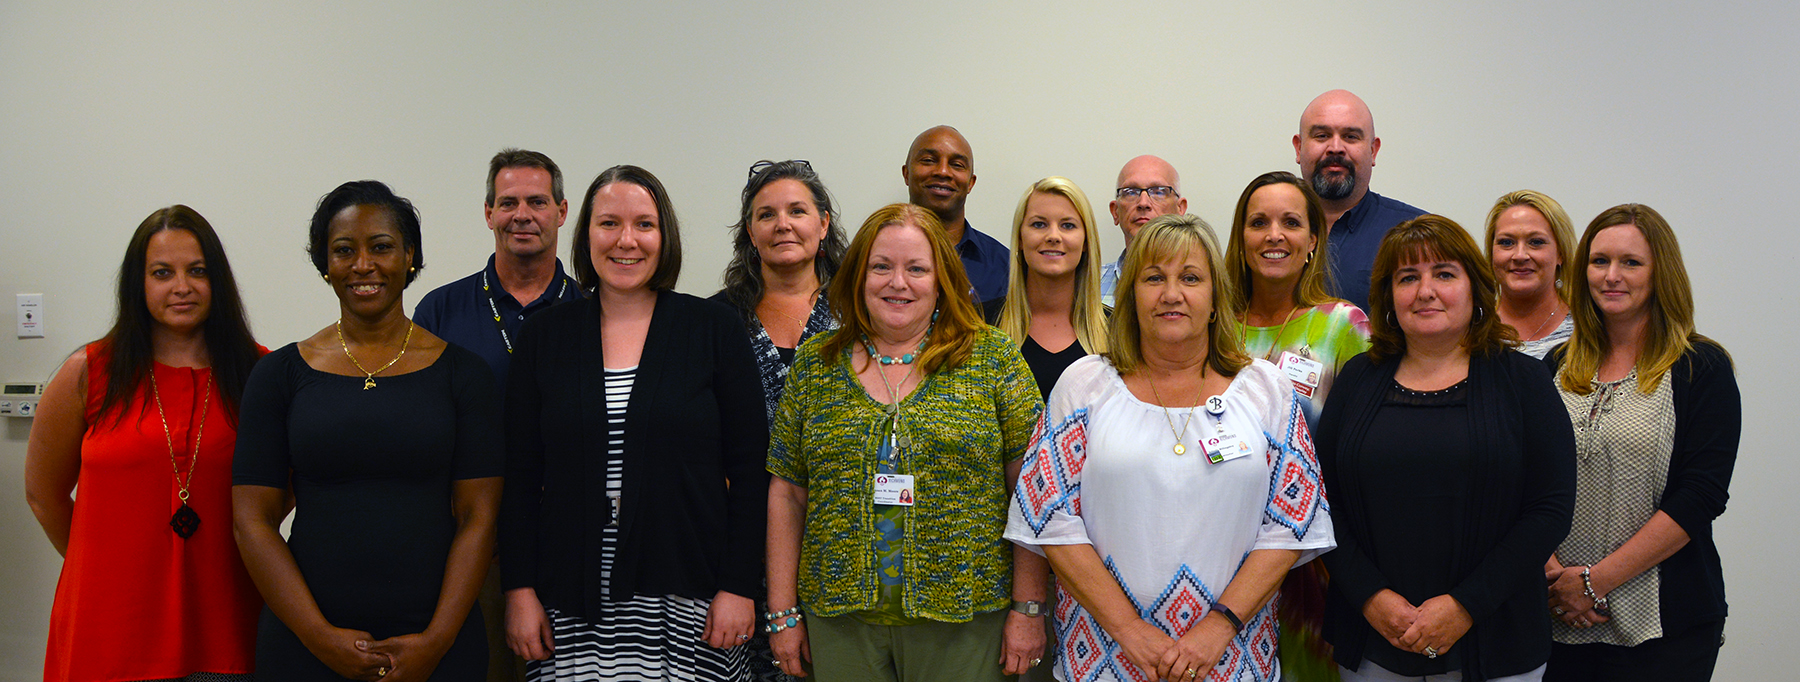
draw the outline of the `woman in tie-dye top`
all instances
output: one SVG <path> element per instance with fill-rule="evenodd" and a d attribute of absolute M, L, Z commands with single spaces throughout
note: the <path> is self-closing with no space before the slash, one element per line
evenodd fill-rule
<path fill-rule="evenodd" d="M 1303 180 L 1293 174 L 1279 171 L 1262 174 L 1247 186 L 1237 204 L 1225 264 L 1233 276 L 1235 301 L 1242 312 L 1239 327 L 1246 353 L 1279 366 L 1302 400 L 1308 428 L 1314 428 L 1339 369 L 1350 358 L 1369 349 L 1367 317 L 1362 309 L 1327 294 L 1329 262 L 1324 214 L 1317 195 Z M 1322 635 L 1325 577 L 1322 563 L 1314 562 L 1294 570 L 1283 585 L 1281 604 L 1281 654 L 1285 679 L 1324 682 L 1336 681 L 1338 674 Z"/>

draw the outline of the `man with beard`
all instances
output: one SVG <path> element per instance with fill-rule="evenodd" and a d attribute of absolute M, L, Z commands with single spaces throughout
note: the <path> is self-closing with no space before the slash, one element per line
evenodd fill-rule
<path fill-rule="evenodd" d="M 1372 262 L 1386 231 L 1396 225 L 1426 212 L 1369 190 L 1370 177 L 1381 142 L 1374 132 L 1372 114 L 1362 99 L 1345 90 L 1334 90 L 1315 97 L 1302 114 L 1298 131 L 1293 140 L 1298 165 L 1320 198 L 1328 227 L 1327 247 L 1332 261 L 1332 289 L 1335 294 L 1367 310 Z"/>
<path fill-rule="evenodd" d="M 1187 201 L 1179 192 L 1179 175 L 1172 165 L 1157 156 L 1142 155 L 1128 161 L 1118 175 L 1114 199 L 1108 204 L 1115 223 L 1123 231 L 1127 249 L 1139 230 L 1153 219 L 1165 215 L 1186 213 Z M 1114 294 L 1124 253 L 1118 260 L 1104 265 L 1101 271 L 1102 303 L 1109 307 L 1114 306 Z"/>
<path fill-rule="evenodd" d="M 956 248 L 973 289 L 971 296 L 976 304 L 1003 298 L 1007 292 L 1009 251 L 1001 242 L 972 228 L 965 218 L 966 199 L 976 180 L 971 149 L 966 139 L 954 128 L 942 125 L 925 130 L 914 139 L 902 169 L 903 180 L 908 189 L 910 202 L 931 210 L 939 217 L 946 232 Z"/>

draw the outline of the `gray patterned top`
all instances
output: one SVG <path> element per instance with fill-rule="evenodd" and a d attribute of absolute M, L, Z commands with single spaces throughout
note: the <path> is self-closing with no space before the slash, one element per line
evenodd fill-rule
<path fill-rule="evenodd" d="M 1556 553 L 1564 565 L 1593 565 L 1618 549 L 1644 526 L 1657 511 L 1666 486 L 1674 440 L 1673 382 L 1666 376 L 1648 396 L 1640 390 L 1635 368 L 1626 378 L 1612 382 L 1592 381 L 1593 391 L 1583 396 L 1558 388 L 1577 434 L 1577 494 L 1572 529 Z M 1553 619 L 1553 640 L 1566 644 L 1603 643 L 1630 647 L 1663 635 L 1660 608 L 1660 566 L 1654 566 L 1608 593 L 1612 619 L 1589 628 L 1575 628 Z"/>

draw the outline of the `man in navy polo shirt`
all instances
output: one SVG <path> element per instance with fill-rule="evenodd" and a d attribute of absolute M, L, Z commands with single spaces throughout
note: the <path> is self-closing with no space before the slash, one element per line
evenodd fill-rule
<path fill-rule="evenodd" d="M 1383 237 L 1394 226 L 1426 212 L 1369 190 L 1370 179 L 1381 141 L 1375 134 L 1371 111 L 1361 98 L 1345 90 L 1333 90 L 1316 97 L 1303 112 L 1293 143 L 1301 172 L 1321 199 L 1328 227 L 1328 248 L 1332 261 L 1332 292 L 1367 311 L 1372 264 Z"/>
<path fill-rule="evenodd" d="M 511 357 L 523 319 L 558 302 L 579 298 L 582 294 L 574 279 L 566 274 L 556 254 L 558 231 L 568 215 L 561 170 L 550 158 L 538 152 L 508 148 L 497 153 L 490 161 L 484 215 L 495 240 L 495 252 L 483 270 L 429 292 L 420 300 L 413 314 L 416 324 L 445 340 L 476 352 L 488 362 L 499 385 L 504 386 Z"/>
<path fill-rule="evenodd" d="M 939 217 L 958 253 L 973 288 L 973 300 L 977 304 L 1004 297 L 1007 291 L 1009 250 L 1003 243 L 970 227 L 965 216 L 966 199 L 976 180 L 971 149 L 967 140 L 953 127 L 937 126 L 921 133 L 914 140 L 902 169 L 902 177 L 908 189 L 910 202 L 931 210 Z"/>

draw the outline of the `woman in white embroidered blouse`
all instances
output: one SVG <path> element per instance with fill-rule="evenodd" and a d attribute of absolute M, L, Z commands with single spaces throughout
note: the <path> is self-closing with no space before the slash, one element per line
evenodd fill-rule
<path fill-rule="evenodd" d="M 1246 357 L 1237 339 L 1228 281 L 1219 278 L 1221 253 L 1210 227 L 1194 216 L 1166 216 L 1153 221 L 1134 239 L 1123 264 L 1132 285 L 1118 287 L 1119 311 L 1111 320 L 1111 352 L 1075 362 L 1052 392 L 1045 424 L 1021 474 L 1005 537 L 1047 555 L 1058 578 L 1059 680 L 1194 679 L 1273 679 L 1277 674 L 1273 596 L 1288 569 L 1335 546 L 1302 408 L 1285 377 L 1272 364 Z"/>

